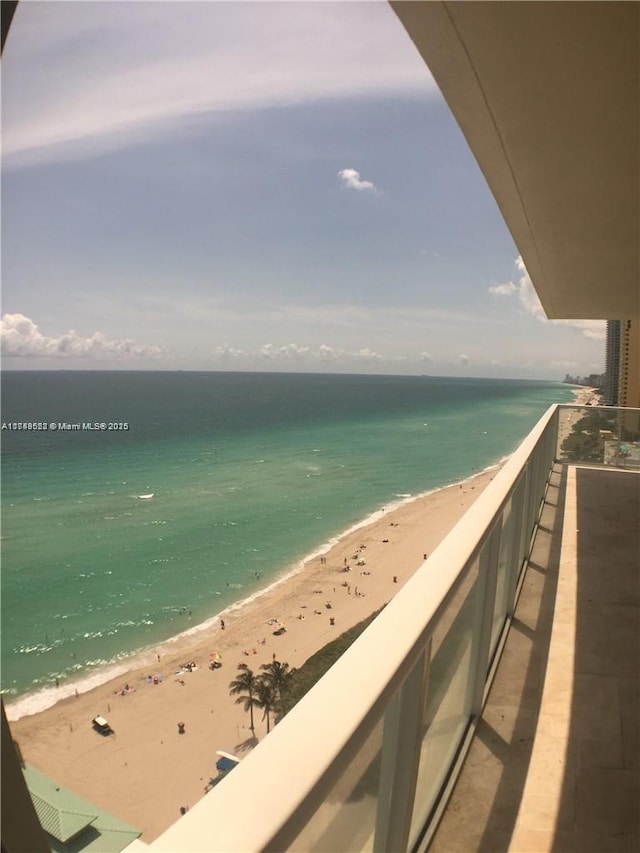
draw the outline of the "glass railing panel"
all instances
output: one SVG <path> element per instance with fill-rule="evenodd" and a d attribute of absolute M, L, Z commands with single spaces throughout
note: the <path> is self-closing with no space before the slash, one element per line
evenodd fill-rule
<path fill-rule="evenodd" d="M 479 585 L 478 581 L 479 557 L 467 569 L 450 603 L 439 619 L 432 635 L 431 658 L 423 715 L 423 729 L 414 807 L 411 824 L 410 837 L 414 841 L 426 821 L 467 728 L 473 687 L 472 669 L 474 632 L 478 627 Z"/>
<path fill-rule="evenodd" d="M 614 410 L 609 411 L 600 409 L 573 407 L 560 411 L 558 434 L 558 458 L 562 461 L 575 462 L 604 463 L 604 437 L 601 437 L 601 430 L 605 429 L 605 435 L 615 435 L 611 427 L 615 427 L 616 415 Z"/>
<path fill-rule="evenodd" d="M 640 469 L 640 410 L 631 410 L 617 409 L 617 425 L 619 440 L 616 444 L 605 444 L 604 454 L 605 458 L 605 464 L 636 470 Z"/>
<path fill-rule="evenodd" d="M 516 534 L 517 528 L 513 511 L 513 494 L 507 502 L 502 513 L 502 528 L 500 540 L 500 546 L 497 569 L 495 598 L 491 631 L 490 652 L 490 660 L 493 656 L 508 612 L 508 601 L 510 569 L 516 548 L 514 538 Z"/>
<path fill-rule="evenodd" d="M 559 421 L 557 457 L 559 461 L 580 462 L 640 470 L 640 412 L 636 409 L 624 409 L 609 407 L 562 407 L 559 413 Z"/>
<path fill-rule="evenodd" d="M 288 849 L 292 851 L 303 851 L 322 853 L 329 851 L 372 851 L 376 822 L 382 749 L 383 722 L 381 718 L 356 755 L 347 762 L 341 775 L 303 830 Z M 323 713 L 339 713 L 339 709 L 325 709 Z"/>
<path fill-rule="evenodd" d="M 210 811 L 204 811 L 212 849 L 269 849 L 273 839 L 284 839 L 277 849 L 325 851 L 401 850 L 412 847 L 425 831 L 469 731 L 471 715 L 479 712 L 490 652 L 498 640 L 500 623 L 510 614 L 517 577 L 531 537 L 530 522 L 536 517 L 552 460 L 556 429 L 555 410 L 548 412 L 509 461 L 494 484 L 443 543 L 434 563 L 445 571 L 440 589 L 430 572 L 421 571 L 407 583 L 414 585 L 412 603 L 423 607 L 404 607 L 398 595 L 348 652 L 314 688 L 319 702 L 302 701 L 272 734 L 286 738 L 282 742 L 266 740 L 229 779 L 210 794 Z M 252 800 L 260 799 L 263 813 L 243 823 L 245 841 L 243 848 L 228 843 L 239 831 L 234 822 L 237 803 Z M 366 698 L 352 688 L 364 668 L 374 667 L 381 683 L 369 683 Z M 313 740 L 318 714 L 331 716 L 331 724 L 323 728 L 321 741 Z M 403 644 L 387 667 L 379 649 L 391 650 L 400 637 Z M 618 417 L 617 431 L 632 426 L 627 416 L 625 423 Z M 198 819 L 197 807 L 192 809 L 188 819 Z M 162 849 L 188 849 L 177 843 Z M 402 814 L 395 799 L 407 804 Z M 290 772 L 294 756 L 297 773 Z M 562 409 L 560 423 L 568 411 Z"/>

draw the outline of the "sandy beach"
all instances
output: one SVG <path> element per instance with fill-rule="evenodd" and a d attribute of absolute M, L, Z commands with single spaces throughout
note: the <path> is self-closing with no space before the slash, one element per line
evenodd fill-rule
<path fill-rule="evenodd" d="M 318 649 L 389 601 L 406 580 L 415 572 L 495 475 L 492 469 L 464 482 L 413 500 L 384 513 L 372 523 L 346 534 L 327 553 L 308 562 L 302 571 L 242 607 L 226 614 L 224 630 L 220 624 L 163 646 L 144 669 L 134 669 L 86 693 L 68 697 L 45 711 L 18 719 L 10 725 L 26 761 L 69 788 L 142 831 L 142 840 L 151 841 L 179 818 L 181 807 L 190 807 L 203 796 L 210 778 L 216 775 L 217 748 L 242 756 L 266 736 L 266 723 L 256 709 L 255 739 L 249 729 L 249 717 L 229 694 L 229 685 L 243 663 L 258 673 L 260 666 L 275 658 L 297 668 Z M 91 720 L 98 714 L 107 717 L 116 735 L 104 738 L 92 729 Z M 208 666 L 212 651 L 221 655 L 222 667 L 211 671 Z M 282 620 L 287 632 L 275 637 L 270 619 Z M 198 666 L 192 671 L 184 671 L 181 665 L 192 662 Z M 184 734 L 178 734 L 178 722 L 184 723 Z M 162 676 L 156 685 L 148 676 Z"/>
<path fill-rule="evenodd" d="M 573 427 L 584 415 L 585 411 L 561 412 L 558 430 L 558 449 L 560 450 L 565 439 L 571 434 Z M 596 406 L 600 404 L 600 398 L 597 389 L 589 387 L 575 389 L 575 399 L 572 405 L 581 406 Z"/>

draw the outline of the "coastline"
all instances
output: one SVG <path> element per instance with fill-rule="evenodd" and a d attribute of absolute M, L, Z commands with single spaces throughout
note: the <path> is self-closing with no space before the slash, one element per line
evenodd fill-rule
<path fill-rule="evenodd" d="M 596 405 L 600 405 L 600 393 L 597 388 L 586 386 L 575 386 L 573 391 L 575 398 L 572 405 L 585 406 Z"/>
<path fill-rule="evenodd" d="M 215 775 L 216 748 L 244 755 L 266 734 L 266 724 L 256 711 L 255 738 L 249 728 L 249 718 L 227 693 L 229 684 L 241 663 L 256 671 L 275 657 L 297 668 L 317 650 L 388 602 L 466 511 L 500 467 L 501 462 L 465 480 L 413 497 L 402 498 L 349 528 L 267 586 L 200 625 L 194 626 L 158 646 L 122 662 L 119 674 L 85 692 L 68 696 L 45 710 L 16 719 L 15 709 L 21 700 L 7 707 L 12 731 L 26 761 L 69 788 L 143 831 L 142 839 L 150 841 L 180 817 L 180 806 L 190 806 L 203 796 L 209 779 Z M 91 721 L 98 714 L 106 716 L 117 734 L 103 739 L 92 730 Z M 286 633 L 276 637 L 267 623 L 272 618 L 286 624 Z M 210 671 L 207 664 L 212 651 L 222 655 L 222 668 Z M 182 670 L 181 664 L 194 661 L 198 667 L 191 672 Z M 177 735 L 177 721 L 185 722 L 185 736 Z M 159 675 L 159 684 L 148 683 L 148 676 Z M 221 630 L 220 615 L 226 622 Z"/>
<path fill-rule="evenodd" d="M 584 416 L 584 412 L 580 411 L 576 411 L 565 414 L 561 414 L 558 426 L 558 437 L 557 446 L 559 452 L 564 441 L 570 435 L 575 424 Z M 574 392 L 575 398 L 572 405 L 586 407 L 600 404 L 600 396 L 597 389 L 585 386 L 575 387 Z"/>
<path fill-rule="evenodd" d="M 374 510 L 366 516 L 314 548 L 299 560 L 270 579 L 266 585 L 231 603 L 201 622 L 189 626 L 160 642 L 126 653 L 120 660 L 114 660 L 84 672 L 73 678 L 62 681 L 58 687 L 53 685 L 15 697 L 10 694 L 3 695 L 8 720 L 14 722 L 25 716 L 41 713 L 70 697 L 75 697 L 76 691 L 82 695 L 135 671 L 156 666 L 158 653 L 162 656 L 176 652 L 178 646 L 184 645 L 185 649 L 218 626 L 219 620 L 242 614 L 243 610 L 308 569 L 313 562 L 328 554 L 345 538 L 403 507 L 449 488 L 463 486 L 480 474 L 497 470 L 508 460 L 506 456 L 469 477 L 413 495 L 399 496 L 382 508 Z"/>

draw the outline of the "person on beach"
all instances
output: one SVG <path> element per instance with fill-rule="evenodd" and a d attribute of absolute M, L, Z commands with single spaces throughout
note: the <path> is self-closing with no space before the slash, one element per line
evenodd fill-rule
<path fill-rule="evenodd" d="M 220 619 L 220 626 L 223 631 L 225 628 L 225 623 L 223 619 Z"/>

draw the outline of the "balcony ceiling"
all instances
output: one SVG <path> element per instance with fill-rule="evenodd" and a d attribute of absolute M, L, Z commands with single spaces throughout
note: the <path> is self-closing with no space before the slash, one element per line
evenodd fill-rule
<path fill-rule="evenodd" d="M 391 0 L 392 6 L 428 66 L 458 122 L 498 204 L 549 318 L 619 319 L 640 314 L 640 5 L 636 2 L 422 2 Z"/>

